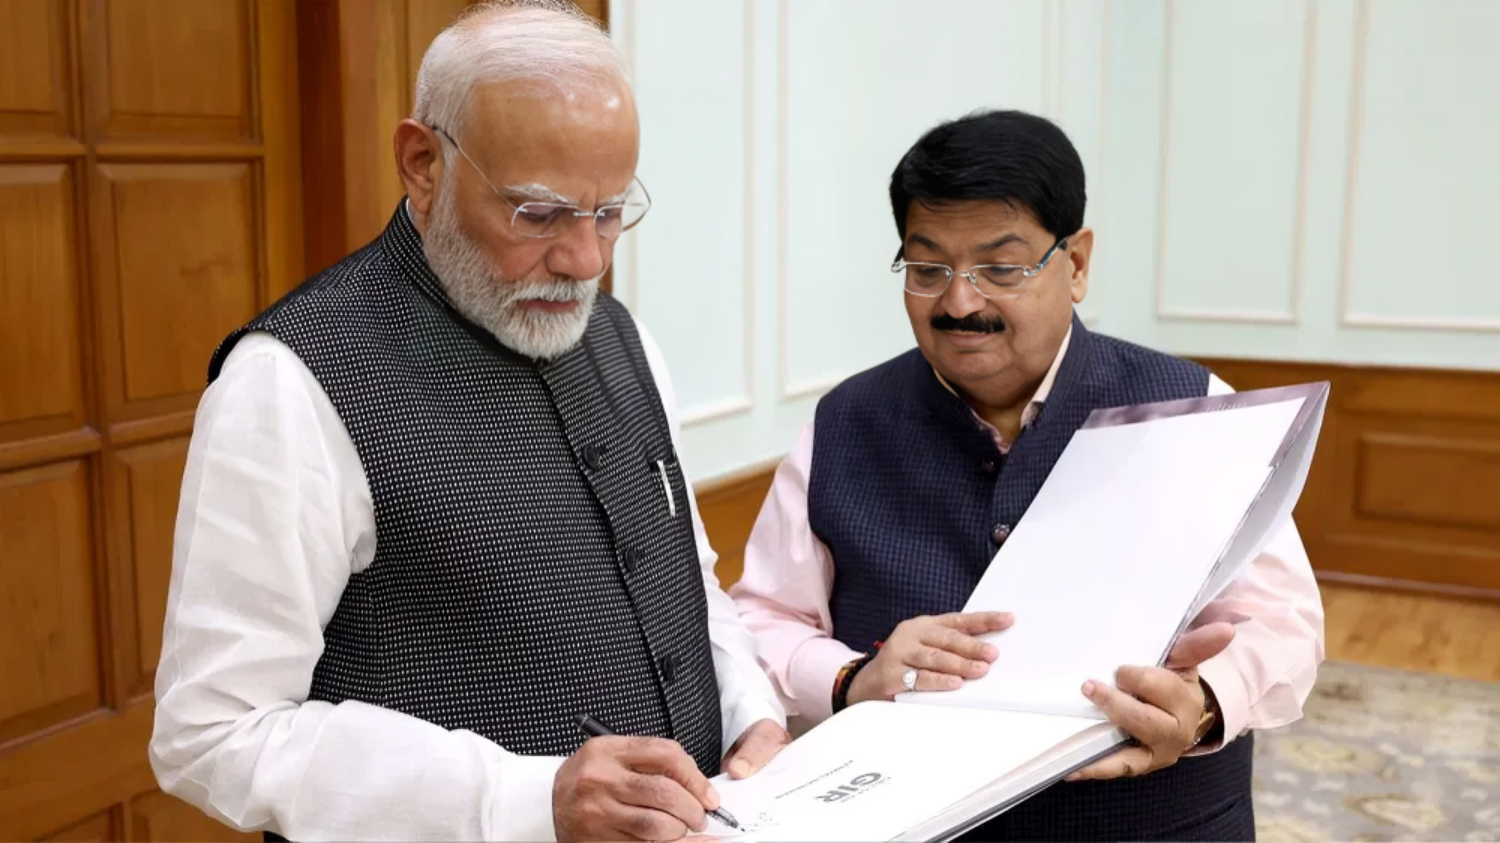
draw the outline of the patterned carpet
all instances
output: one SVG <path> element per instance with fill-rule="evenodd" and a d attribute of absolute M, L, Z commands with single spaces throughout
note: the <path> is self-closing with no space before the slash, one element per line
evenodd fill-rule
<path fill-rule="evenodd" d="M 1304 841 L 1500 841 L 1500 685 L 1338 663 L 1325 663 L 1302 720 L 1282 729 L 1257 733 L 1255 785 L 1258 837 L 1261 843 L 1300 843 Z"/>

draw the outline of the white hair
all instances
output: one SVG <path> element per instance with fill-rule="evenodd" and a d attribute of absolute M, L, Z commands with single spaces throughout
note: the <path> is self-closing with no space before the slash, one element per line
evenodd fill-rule
<path fill-rule="evenodd" d="M 600 25 L 568 0 L 492 0 L 471 6 L 454 23 L 437 36 L 426 51 L 417 76 L 413 118 L 429 126 L 436 126 L 459 138 L 472 93 L 478 85 L 516 80 L 530 81 L 555 88 L 570 84 L 623 84 L 627 78 L 622 55 Z"/>

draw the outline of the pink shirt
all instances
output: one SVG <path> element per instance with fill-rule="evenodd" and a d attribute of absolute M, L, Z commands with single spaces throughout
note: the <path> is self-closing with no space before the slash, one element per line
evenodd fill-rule
<path fill-rule="evenodd" d="M 860 654 L 833 638 L 829 602 L 835 564 L 829 551 L 808 525 L 807 491 L 814 444 L 813 425 L 804 427 L 794 451 L 780 464 L 745 551 L 743 576 L 729 589 L 745 622 L 757 638 L 758 653 L 789 715 L 800 729 L 831 716 L 831 691 L 838 670 Z M 1200 665 L 1200 673 L 1219 701 L 1226 743 L 1250 729 L 1272 728 L 1299 719 L 1323 657 L 1323 612 L 1319 590 L 1295 525 L 1289 522 L 1244 575 L 1204 609 L 1193 625 L 1224 621 L 1235 624 L 1236 637 L 1224 652 Z M 1030 423 L 1047 395 L 1069 341 L 1065 339 L 1051 370 L 1023 414 L 1023 426 Z M 1233 392 L 1227 384 L 1211 375 L 1208 395 Z"/>

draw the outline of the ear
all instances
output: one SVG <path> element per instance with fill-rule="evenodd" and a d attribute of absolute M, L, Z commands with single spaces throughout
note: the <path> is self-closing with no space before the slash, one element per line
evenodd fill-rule
<path fill-rule="evenodd" d="M 392 138 L 398 173 L 404 185 L 413 210 L 425 218 L 432 205 L 436 187 L 442 180 L 444 159 L 441 146 L 443 141 L 434 130 L 408 117 L 399 123 Z"/>
<path fill-rule="evenodd" d="M 1069 282 L 1072 301 L 1077 304 L 1083 301 L 1088 291 L 1088 275 L 1091 263 L 1092 249 L 1094 241 L 1093 232 L 1091 228 L 1082 228 L 1070 238 L 1068 244 L 1068 267 L 1070 275 Z"/>

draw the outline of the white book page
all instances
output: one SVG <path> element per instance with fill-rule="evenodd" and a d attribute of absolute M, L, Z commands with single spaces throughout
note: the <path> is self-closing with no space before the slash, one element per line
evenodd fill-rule
<path fill-rule="evenodd" d="M 1290 520 L 1308 476 L 1322 422 L 1326 399 L 1326 392 L 1305 427 L 1297 436 L 1282 461 L 1276 468 L 1220 564 L 1198 597 L 1189 616 L 1194 617 L 1236 579 L 1260 554 L 1275 536 Z"/>
<path fill-rule="evenodd" d="M 927 821 L 972 794 L 1098 723 L 1094 720 L 957 708 L 939 713 L 928 707 L 869 701 L 848 708 L 791 743 L 759 773 L 738 782 L 721 775 L 712 780 L 726 810 L 742 824 L 740 833 L 710 818 L 707 833 L 724 840 L 785 841 L 889 840 Z"/>
<path fill-rule="evenodd" d="M 1079 690 L 1086 679 L 1110 683 L 1120 665 L 1157 665 L 1270 474 L 1270 466 L 1303 401 L 1297 400 L 1082 430 L 1076 434 L 1033 503 L 972 594 L 964 611 L 999 610 L 1016 614 L 1012 629 L 986 636 L 1000 653 L 989 674 L 955 691 L 903 694 L 900 700 L 941 705 L 997 708 L 1076 716 L 1103 717 Z"/>

